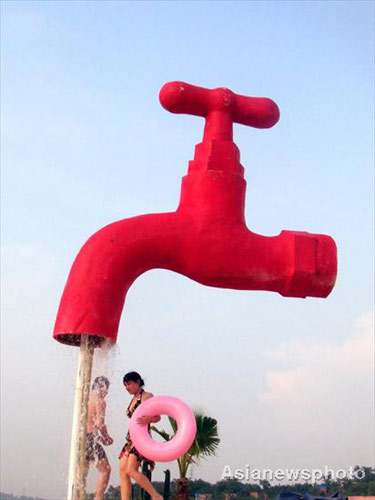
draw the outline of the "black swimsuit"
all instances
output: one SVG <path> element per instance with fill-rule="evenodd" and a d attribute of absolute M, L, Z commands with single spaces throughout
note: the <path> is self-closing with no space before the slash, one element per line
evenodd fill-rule
<path fill-rule="evenodd" d="M 93 433 L 87 433 L 86 454 L 86 462 L 94 462 L 103 460 L 107 458 L 104 449 L 98 440 L 98 436 Z"/>
<path fill-rule="evenodd" d="M 155 462 L 147 459 L 141 455 L 139 451 L 135 448 L 131 440 L 130 434 L 128 430 L 126 437 L 126 441 L 120 453 L 119 458 L 120 459 L 124 456 L 128 456 L 133 453 L 137 458 L 138 462 L 145 461 L 150 467 L 152 471 L 155 466 Z M 131 418 L 133 414 L 136 409 L 142 402 L 142 396 L 144 392 L 142 389 L 136 402 L 130 410 L 131 401 L 127 409 L 126 413 L 128 418 Z M 150 431 L 150 424 L 149 426 L 149 433 Z"/>

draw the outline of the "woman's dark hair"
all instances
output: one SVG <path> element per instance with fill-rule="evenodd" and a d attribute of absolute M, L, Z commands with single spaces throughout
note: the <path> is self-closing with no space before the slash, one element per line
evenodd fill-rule
<path fill-rule="evenodd" d="M 106 388 L 107 390 L 110 384 L 110 383 L 107 377 L 103 376 L 99 376 L 95 378 L 93 383 L 92 386 L 92 390 L 96 389 L 97 388 L 102 389 Z"/>
<path fill-rule="evenodd" d="M 126 385 L 124 384 L 131 381 L 136 382 L 137 382 L 141 385 L 139 386 L 144 386 L 144 381 L 140 375 L 140 374 L 134 371 L 133 371 L 125 374 L 123 378 L 123 384 Z"/>

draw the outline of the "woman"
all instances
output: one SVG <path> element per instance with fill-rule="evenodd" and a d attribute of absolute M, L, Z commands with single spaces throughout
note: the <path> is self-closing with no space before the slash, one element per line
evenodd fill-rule
<path fill-rule="evenodd" d="M 133 479 L 151 496 L 153 500 L 162 500 L 163 497 L 157 492 L 147 477 L 138 470 L 143 460 L 148 462 L 152 470 L 156 464 L 142 456 L 132 443 L 129 431 L 126 436 L 126 442 L 120 454 L 120 478 L 121 500 L 130 500 L 131 494 L 131 479 Z M 136 372 L 128 372 L 123 379 L 123 383 L 126 389 L 133 397 L 127 409 L 126 415 L 130 418 L 138 406 L 144 401 L 153 397 L 153 393 L 145 392 L 143 388 L 144 382 L 140 375 Z M 138 418 L 138 422 L 143 425 L 149 425 L 160 421 L 160 416 L 146 416 Z"/>

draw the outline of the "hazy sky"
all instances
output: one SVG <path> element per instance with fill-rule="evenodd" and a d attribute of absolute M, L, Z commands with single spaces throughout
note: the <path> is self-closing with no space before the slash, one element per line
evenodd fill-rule
<path fill-rule="evenodd" d="M 123 374 L 132 369 L 140 371 L 152 393 L 174 395 L 218 419 L 221 443 L 218 455 L 193 470 L 193 477 L 217 482 L 225 466 L 258 468 L 319 467 L 347 468 L 351 465 L 373 465 L 373 221 L 373 3 L 364 1 L 166 2 L 50 1 L 2 1 L 2 111 L 3 115 L 2 200 L 2 352 L 1 491 L 64 500 L 66 492 L 77 349 L 57 344 L 51 334 L 60 297 L 71 265 L 81 245 L 95 231 L 109 222 L 143 213 L 170 211 L 177 207 L 181 178 L 204 131 L 202 118 L 167 113 L 158 102 L 159 88 L 167 81 L 180 80 L 207 87 L 226 86 L 241 94 L 274 98 L 281 110 L 281 121 L 271 130 L 257 130 L 235 125 L 235 140 L 240 148 L 248 186 L 246 212 L 248 227 L 261 234 L 274 235 L 285 229 L 328 234 L 336 238 L 339 254 L 339 274 L 335 289 L 327 300 L 282 298 L 278 294 L 210 289 L 168 271 L 151 271 L 138 279 L 128 294 L 116 347 L 108 354 L 97 351 L 94 374 L 107 373 L 112 382 L 108 399 L 108 427 L 116 442 L 108 451 L 113 470 L 111 484 L 118 485 L 118 456 L 126 433 L 125 409 L 129 399 L 121 384 Z M 161 480 L 167 464 L 158 464 L 154 477 Z"/>

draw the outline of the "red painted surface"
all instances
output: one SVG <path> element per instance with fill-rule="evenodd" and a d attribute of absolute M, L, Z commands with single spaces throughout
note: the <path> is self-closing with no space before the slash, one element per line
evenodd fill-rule
<path fill-rule="evenodd" d="M 210 90 L 178 82 L 170 82 L 161 89 L 160 100 L 164 107 L 174 113 L 186 113 L 206 117 L 206 122 L 203 141 L 196 146 L 194 160 L 189 162 L 188 174 L 183 178 L 180 203 L 176 212 L 144 215 L 112 223 L 94 234 L 83 246 L 73 265 L 61 300 L 53 336 L 62 343 L 78 345 L 82 334 L 89 334 L 99 343 L 104 337 L 116 341 L 119 323 L 127 291 L 136 278 L 146 271 L 156 268 L 167 269 L 184 275 L 204 285 L 223 288 L 274 291 L 288 297 L 327 297 L 334 285 L 337 271 L 337 255 L 335 243 L 331 237 L 300 232 L 282 231 L 279 236 L 267 237 L 253 233 L 246 227 L 244 212 L 246 183 L 244 178 L 238 149 L 232 140 L 232 123 L 236 122 L 259 128 L 271 127 L 279 120 L 278 106 L 270 99 L 239 96 L 227 89 Z"/>

